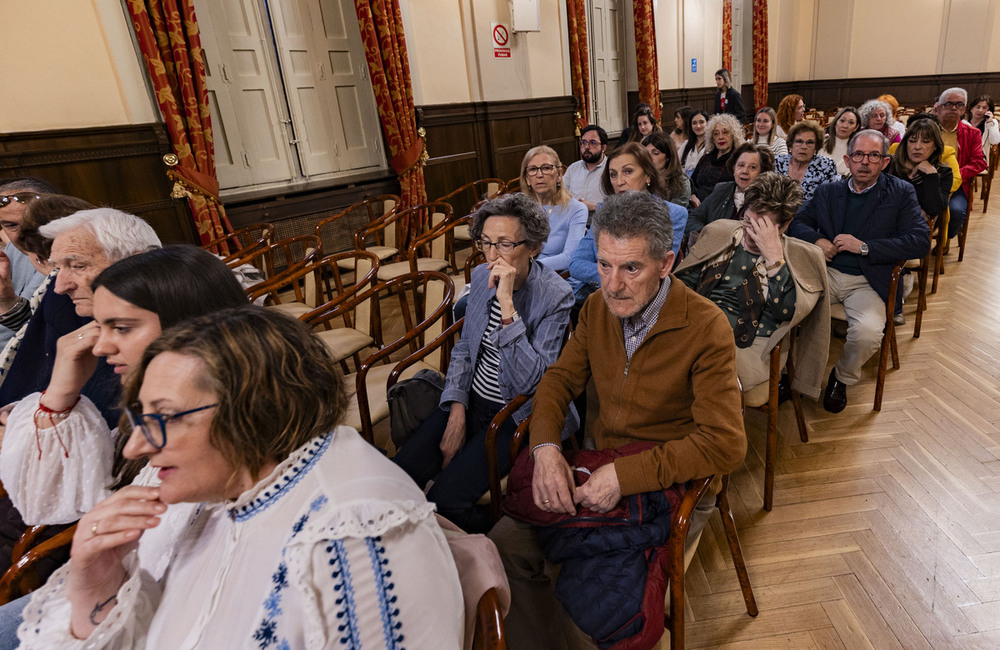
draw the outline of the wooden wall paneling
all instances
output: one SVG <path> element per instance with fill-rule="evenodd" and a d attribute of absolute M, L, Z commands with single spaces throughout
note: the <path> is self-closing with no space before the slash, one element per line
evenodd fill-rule
<path fill-rule="evenodd" d="M 428 200 L 434 200 L 471 181 L 491 176 L 483 110 L 482 104 L 465 103 L 449 105 L 431 105 L 417 108 L 418 124 L 425 129 L 429 158 L 425 167 L 425 178 Z M 457 211 L 465 208 L 458 206 L 453 206 Z"/>
<path fill-rule="evenodd" d="M 150 124 L 36 132 L 25 132 L 0 135 L 0 178 L 23 176 L 37 176 L 51 182 L 64 193 L 80 197 L 95 204 L 114 207 L 147 219 L 164 242 L 193 242 L 197 241 L 187 201 L 170 199 L 172 184 L 166 176 L 162 156 L 173 151 L 163 124 Z"/>
<path fill-rule="evenodd" d="M 571 96 L 538 99 L 494 102 L 485 104 L 485 111 L 490 143 L 493 154 L 492 167 L 496 176 L 508 180 L 519 175 L 521 162 L 525 153 L 532 147 L 543 144 L 550 146 L 557 151 L 563 163 L 567 165 L 578 158 L 573 118 L 575 104 Z"/>

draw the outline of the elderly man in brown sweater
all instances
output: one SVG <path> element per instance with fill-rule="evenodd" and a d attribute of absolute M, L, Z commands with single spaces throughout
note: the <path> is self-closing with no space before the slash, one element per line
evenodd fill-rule
<path fill-rule="evenodd" d="M 670 276 L 672 233 L 668 210 L 661 200 L 645 192 L 629 192 L 608 198 L 598 211 L 593 222 L 602 292 L 592 295 L 583 307 L 577 327 L 556 363 L 547 370 L 536 391 L 530 431 L 530 452 L 535 463 L 532 486 L 534 504 L 544 511 L 574 513 L 578 505 L 602 512 L 610 511 L 623 496 L 662 489 L 691 479 L 732 471 L 742 463 L 747 449 L 737 381 L 733 333 L 721 309 Z M 506 517 L 490 533 L 500 550 L 511 585 L 512 601 L 506 624 L 512 647 L 594 647 L 590 639 L 577 628 L 551 593 L 557 568 L 548 563 L 540 551 L 533 528 Z M 583 486 L 576 487 L 559 443 L 568 406 L 592 378 L 595 384 L 601 411 L 593 431 L 597 448 L 615 448 L 639 441 L 656 441 L 656 447 L 597 469 Z M 696 539 L 714 505 L 714 496 L 700 504 L 693 517 L 689 540 Z"/>

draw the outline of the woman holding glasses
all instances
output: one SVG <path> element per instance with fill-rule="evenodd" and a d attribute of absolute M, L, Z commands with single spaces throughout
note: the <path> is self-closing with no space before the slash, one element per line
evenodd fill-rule
<path fill-rule="evenodd" d="M 522 160 L 520 183 L 522 193 L 539 203 L 546 214 L 550 225 L 550 233 L 542 249 L 536 256 L 536 260 L 558 273 L 567 270 L 573 253 L 586 230 L 588 211 L 586 204 L 573 198 L 562 182 L 563 167 L 557 153 L 549 147 L 543 145 L 530 149 Z"/>
<path fill-rule="evenodd" d="M 475 504 L 488 487 L 485 439 L 490 420 L 516 395 L 533 393 L 546 368 L 556 360 L 562 346 L 573 301 L 570 285 L 551 269 L 533 262 L 549 236 L 549 222 L 539 204 L 520 193 L 489 200 L 475 213 L 470 230 L 474 243 L 486 256 L 486 263 L 473 269 L 470 292 L 461 337 L 452 350 L 439 409 L 421 424 L 410 440 L 400 448 L 394 459 L 421 487 L 435 480 L 426 497 L 437 504 L 438 512 L 469 532 L 487 532 L 493 523 L 487 508 Z M 509 469 L 508 446 L 515 428 L 532 411 L 530 400 L 501 427 L 496 445 L 502 474 Z M 571 412 L 563 437 L 567 437 L 577 429 L 576 414 Z"/>

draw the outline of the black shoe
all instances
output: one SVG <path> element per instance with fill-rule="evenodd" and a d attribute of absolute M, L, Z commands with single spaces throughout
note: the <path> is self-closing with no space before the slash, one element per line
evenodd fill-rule
<path fill-rule="evenodd" d="M 792 398 L 792 390 L 790 384 L 788 375 L 783 373 L 780 378 L 778 386 L 779 405 L 785 402 Z"/>
<path fill-rule="evenodd" d="M 834 413 L 838 413 L 844 410 L 847 404 L 846 389 L 846 385 L 836 377 L 835 370 L 831 370 L 830 377 L 824 393 L 823 403 L 825 410 Z"/>

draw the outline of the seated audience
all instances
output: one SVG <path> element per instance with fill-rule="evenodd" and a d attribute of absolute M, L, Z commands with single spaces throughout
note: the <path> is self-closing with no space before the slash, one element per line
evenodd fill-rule
<path fill-rule="evenodd" d="M 604 129 L 596 125 L 588 125 L 582 131 L 580 138 L 580 153 L 581 159 L 569 165 L 563 174 L 562 179 L 563 185 L 573 198 L 583 203 L 591 213 L 595 210 L 597 205 L 604 200 L 605 196 L 601 189 L 601 180 L 606 162 L 606 155 L 608 136 Z"/>
<path fill-rule="evenodd" d="M 840 176 L 832 159 L 818 154 L 824 133 L 818 124 L 812 121 L 802 121 L 792 126 L 787 137 L 787 143 L 790 153 L 775 158 L 775 171 L 800 182 L 803 192 L 803 201 L 808 202 L 820 184 L 839 180 Z"/>
<path fill-rule="evenodd" d="M 805 202 L 789 228 L 789 234 L 820 246 L 826 255 L 830 301 L 844 304 L 848 325 L 847 338 L 839 359 L 831 372 L 824 394 L 824 409 L 837 414 L 847 406 L 846 387 L 858 382 L 863 364 L 879 349 L 885 325 L 886 305 L 891 300 L 898 306 L 900 297 L 888 294 L 891 272 L 898 262 L 925 256 L 929 249 L 929 232 L 912 186 L 906 181 L 881 173 L 890 162 L 888 139 L 877 131 L 864 129 L 853 136 L 848 147 L 850 178 L 820 185 L 811 201 Z"/>
<path fill-rule="evenodd" d="M 543 145 L 529 150 L 522 161 L 520 181 L 521 193 L 540 204 L 547 216 L 551 230 L 542 250 L 533 254 L 537 261 L 544 263 L 547 267 L 557 272 L 567 270 L 571 258 L 586 230 L 589 209 L 581 202 L 573 198 L 562 182 L 562 166 L 557 153 L 549 147 Z"/>
<path fill-rule="evenodd" d="M 687 129 L 690 135 L 680 152 L 680 157 L 683 169 L 688 176 L 692 175 L 699 161 L 704 154 L 706 142 L 706 129 L 709 117 L 706 111 L 699 109 L 690 114 L 687 124 Z"/>
<path fill-rule="evenodd" d="M 697 233 L 709 223 L 722 219 L 730 220 L 738 218 L 738 214 L 744 204 L 744 192 L 761 173 L 774 171 L 773 160 L 770 149 L 762 145 L 744 143 L 735 152 L 731 159 L 734 180 L 719 183 L 705 201 L 689 212 L 685 230 L 686 234 Z"/>
<path fill-rule="evenodd" d="M 845 107 L 840 109 L 825 130 L 824 143 L 819 150 L 819 155 L 833 160 L 836 165 L 837 173 L 842 177 L 846 177 L 849 172 L 845 159 L 848 142 L 853 134 L 860 129 L 860 117 L 855 107 Z"/>
<path fill-rule="evenodd" d="M 968 109 L 968 121 L 970 125 L 976 128 L 981 132 L 984 157 L 988 165 L 990 161 L 989 155 L 991 147 L 1000 143 L 1000 132 L 997 121 L 994 117 L 995 107 L 992 98 L 988 95 L 981 95 L 971 102 Z"/>
<path fill-rule="evenodd" d="M 889 114 L 893 119 L 889 127 L 896 131 L 901 138 L 905 131 L 905 126 L 900 120 L 896 119 L 899 109 L 899 103 L 893 95 L 889 94 L 884 94 L 877 97 L 878 100 L 886 103 L 889 107 Z"/>
<path fill-rule="evenodd" d="M 613 509 L 624 496 L 659 491 L 695 478 L 733 471 L 743 462 L 747 446 L 741 413 L 732 331 L 721 310 L 671 276 L 673 235 L 666 204 L 645 192 L 628 192 L 608 198 L 596 212 L 592 226 L 596 234 L 602 291 L 586 301 L 577 326 L 557 361 L 546 370 L 535 395 L 529 447 L 524 451 L 534 459 L 532 489 L 534 506 L 544 513 L 576 514 L 579 507 L 602 513 Z M 602 621 L 572 620 L 552 592 L 558 567 L 544 558 L 536 528 L 506 516 L 489 532 L 499 549 L 511 587 L 511 610 L 505 621 L 510 648 L 590 647 L 593 642 L 582 630 Z M 612 449 L 640 441 L 656 443 L 651 449 L 620 458 L 594 471 L 582 486 L 576 486 L 559 444 L 571 401 L 593 380 L 601 409 L 593 433 L 596 449 Z M 714 492 L 695 508 L 687 541 L 695 540 L 715 505 Z M 618 600 L 610 598 L 604 606 L 615 609 Z M 631 582 L 621 589 L 643 589 Z"/>
<path fill-rule="evenodd" d="M 6 243 L 0 253 L 0 260 L 6 260 L 5 264 L 0 265 L 0 350 L 31 317 L 30 302 L 35 291 L 47 275 L 36 268 L 25 254 L 21 245 L 20 228 L 25 211 L 30 204 L 44 194 L 57 194 L 56 190 L 44 180 L 33 178 L 19 178 L 0 180 L 0 228 Z"/>
<path fill-rule="evenodd" d="M 690 201 L 691 188 L 689 179 L 680 166 L 678 154 L 668 136 L 662 132 L 655 132 L 646 137 L 642 143 L 652 158 L 655 166 L 661 176 L 664 195 L 663 198 L 682 207 L 687 207 Z"/>
<path fill-rule="evenodd" d="M 537 204 L 518 194 L 504 196 L 484 204 L 474 215 L 470 232 L 478 248 L 484 252 L 487 262 L 473 269 L 470 293 L 460 340 L 452 350 L 439 409 L 421 424 L 411 439 L 402 446 L 393 460 L 422 487 L 433 479 L 434 483 L 426 497 L 437 505 L 438 512 L 468 532 L 486 532 L 493 523 L 488 509 L 475 503 L 488 488 L 485 436 L 491 420 L 507 403 L 520 394 L 532 394 L 546 367 L 556 359 L 565 337 L 573 300 L 569 285 L 552 270 L 532 262 L 549 235 L 549 225 Z M 497 439 L 501 470 L 510 469 L 506 451 L 516 426 L 533 410 L 530 400 L 506 422 Z M 567 424 L 567 436 L 576 431 L 576 423 Z"/>
<path fill-rule="evenodd" d="M 732 180 L 732 176 L 726 165 L 733 151 L 744 142 L 744 132 L 742 126 L 737 119 L 729 114 L 714 115 L 709 121 L 706 130 L 708 137 L 704 153 L 691 176 L 692 184 L 691 206 L 697 207 L 711 192 L 719 182 Z"/>
<path fill-rule="evenodd" d="M 886 102 L 874 99 L 864 103 L 857 109 L 861 120 L 861 129 L 868 129 L 875 130 L 883 134 L 892 144 L 900 141 L 900 135 L 892 126 L 896 121 L 892 114 L 892 110 Z"/>
<path fill-rule="evenodd" d="M 30 319 L 38 309 L 55 278 L 56 273 L 53 266 L 49 261 L 52 240 L 41 235 L 38 231 L 39 227 L 59 218 L 70 215 L 81 210 L 91 209 L 95 207 L 79 198 L 55 194 L 41 194 L 38 199 L 31 201 L 23 213 L 17 233 L 17 242 L 35 269 L 45 277 L 35 290 L 27 302 L 28 313 L 23 323 L 16 331 L 15 335 L 8 340 L 0 356 L 0 383 L 5 377 L 27 331 Z M 70 302 L 65 308 L 72 311 L 72 306 Z"/>
<path fill-rule="evenodd" d="M 954 191 L 949 202 L 950 214 L 947 237 L 950 239 L 958 235 L 967 217 L 969 201 L 972 196 L 972 183 L 976 176 L 986 168 L 986 162 L 983 153 L 981 132 L 961 120 L 968 100 L 968 93 L 963 88 L 952 88 L 944 91 L 935 105 L 934 111 L 941 127 L 944 144 L 953 147 L 956 151 L 960 169 L 961 187 Z"/>
<path fill-rule="evenodd" d="M 640 103 L 634 112 L 629 126 L 621 133 L 616 146 L 619 147 L 629 142 L 639 143 L 645 137 L 654 132 L 662 130 L 657 121 L 654 113 L 649 104 L 644 103 Z"/>
<path fill-rule="evenodd" d="M 350 428 L 339 425 L 347 405 L 342 379 L 325 346 L 300 322 L 267 308 L 247 306 L 204 316 L 168 330 L 145 350 L 127 382 L 123 402 L 129 425 L 123 455 L 157 470 L 158 485 L 129 485 L 98 504 L 82 518 L 74 535 L 71 561 L 31 598 L 19 636 L 24 647 L 34 648 L 107 647 L 121 648 L 240 647 L 391 647 L 458 648 L 464 635 L 462 594 L 454 561 L 430 505 L 409 478 Z"/>
<path fill-rule="evenodd" d="M 776 112 L 777 120 L 777 137 L 786 138 L 791 128 L 794 124 L 805 120 L 806 106 L 803 97 L 797 94 L 791 94 L 784 97 L 779 104 Z"/>
<path fill-rule="evenodd" d="M 767 146 L 775 156 L 782 155 L 787 153 L 787 146 L 783 137 L 777 137 L 777 130 L 776 113 L 771 107 L 765 107 L 758 110 L 755 118 L 753 143 Z"/>
<path fill-rule="evenodd" d="M 662 199 L 665 193 L 660 176 L 657 172 L 651 156 L 640 146 L 630 143 L 617 149 L 610 154 L 604 182 L 605 192 L 619 194 L 631 191 L 648 192 Z M 576 308 L 581 307 L 588 296 L 600 287 L 600 276 L 598 270 L 596 242 L 591 229 L 581 241 L 570 264 L 570 283 L 576 297 Z M 675 203 L 667 202 L 668 213 L 673 225 L 673 254 L 677 255 L 682 243 L 689 212 Z"/>
<path fill-rule="evenodd" d="M 678 156 L 690 137 L 690 133 L 688 123 L 695 110 L 689 106 L 682 106 L 677 109 L 674 114 L 674 129 L 670 132 L 670 137 L 675 147 Z"/>
<path fill-rule="evenodd" d="M 690 288 L 707 297 L 723 310 L 735 334 L 737 370 L 744 392 L 768 381 L 770 374 L 770 352 L 793 328 L 801 327 L 795 348 L 796 389 L 818 400 L 822 388 L 829 348 L 830 328 L 829 305 L 825 293 L 827 283 L 825 256 L 820 248 L 797 239 L 785 237 L 785 232 L 802 202 L 801 188 L 797 182 L 774 172 L 764 172 L 747 189 L 738 220 L 717 220 L 705 227 L 697 241 L 675 272 L 676 277 Z M 787 358 L 787 346 L 782 351 Z"/>
<path fill-rule="evenodd" d="M 718 91 L 716 94 L 714 105 L 714 114 L 720 114 L 724 113 L 733 115 L 736 119 L 742 121 L 746 112 L 744 106 L 741 94 L 732 86 L 731 74 L 729 70 L 722 68 L 715 73 L 715 80 Z"/>

